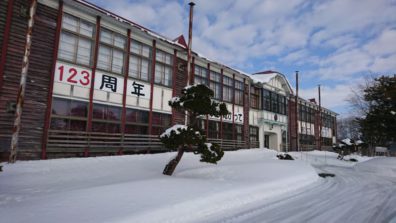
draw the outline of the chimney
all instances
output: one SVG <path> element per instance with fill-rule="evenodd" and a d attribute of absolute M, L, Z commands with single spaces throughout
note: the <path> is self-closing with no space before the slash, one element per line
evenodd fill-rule
<path fill-rule="evenodd" d="M 309 98 L 309 101 L 316 104 L 316 99 L 315 98 L 311 98 L 310 100 Z"/>

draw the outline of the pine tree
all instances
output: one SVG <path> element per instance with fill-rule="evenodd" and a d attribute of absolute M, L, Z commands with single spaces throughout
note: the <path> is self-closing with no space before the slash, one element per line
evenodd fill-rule
<path fill-rule="evenodd" d="M 225 103 L 218 102 L 212 99 L 214 94 L 212 90 L 205 85 L 199 83 L 198 85 L 188 86 L 183 89 L 181 97 L 175 97 L 168 103 L 171 107 L 181 111 L 187 111 L 189 118 L 189 125 L 175 125 L 165 131 L 160 137 L 161 142 L 169 149 L 177 149 L 177 155 L 166 166 L 163 172 L 166 175 L 172 175 L 175 169 L 182 157 L 185 151 L 192 151 L 196 154 L 201 154 L 201 162 L 206 162 L 216 164 L 222 157 L 225 154 L 218 144 L 207 143 L 207 139 L 203 134 L 203 130 L 199 128 L 197 120 L 200 116 L 204 117 L 207 115 L 218 117 L 229 114 Z"/>
<path fill-rule="evenodd" d="M 368 110 L 365 117 L 358 119 L 359 124 L 363 135 L 364 141 L 372 145 L 385 145 L 396 140 L 396 75 L 392 76 L 382 76 L 378 78 L 375 78 L 373 83 L 364 89 L 364 100 L 369 103 Z"/>

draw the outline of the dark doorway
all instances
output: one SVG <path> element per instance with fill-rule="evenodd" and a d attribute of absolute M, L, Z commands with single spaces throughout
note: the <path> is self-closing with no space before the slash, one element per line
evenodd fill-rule
<path fill-rule="evenodd" d="M 265 134 L 264 137 L 264 147 L 269 149 L 269 135 Z"/>

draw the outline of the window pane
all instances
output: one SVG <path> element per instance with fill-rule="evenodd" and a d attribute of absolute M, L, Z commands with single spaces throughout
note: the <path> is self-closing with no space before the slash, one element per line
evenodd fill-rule
<path fill-rule="evenodd" d="M 50 129 L 57 130 L 67 130 L 65 131 L 69 130 L 69 125 L 68 121 L 69 121 L 68 119 L 64 119 L 52 118 L 51 121 Z"/>
<path fill-rule="evenodd" d="M 172 71 L 170 67 L 165 67 L 164 82 L 163 84 L 167 86 L 172 86 Z"/>
<path fill-rule="evenodd" d="M 144 59 L 142 59 L 141 74 L 141 79 L 144 80 L 148 81 L 149 79 L 149 72 L 150 68 L 149 64 L 150 64 L 148 60 Z"/>
<path fill-rule="evenodd" d="M 142 56 L 149 58 L 150 57 L 150 53 L 151 51 L 150 47 L 143 45 L 142 54 Z"/>
<path fill-rule="evenodd" d="M 113 44 L 112 37 L 112 32 L 109 31 L 105 29 L 102 29 L 100 35 L 100 41 L 105 43 L 112 44 Z"/>
<path fill-rule="evenodd" d="M 77 39 L 73 34 L 65 33 L 67 32 L 62 32 L 60 41 L 60 45 L 58 55 L 59 58 L 64 59 L 69 61 L 73 61 L 74 59 L 76 49 Z"/>
<path fill-rule="evenodd" d="M 124 37 L 120 35 L 116 34 L 115 37 L 114 41 L 114 45 L 123 49 L 125 48 L 125 44 L 126 42 L 125 37 Z"/>
<path fill-rule="evenodd" d="M 92 131 L 95 132 L 106 132 L 106 123 L 98 122 L 92 122 Z"/>
<path fill-rule="evenodd" d="M 71 31 L 76 32 L 78 31 L 78 22 L 77 18 L 74 17 L 67 14 L 64 14 L 63 17 L 62 27 L 65 29 L 67 29 Z"/>
<path fill-rule="evenodd" d="M 99 68 L 107 70 L 110 70 L 110 65 L 111 51 L 109 47 L 104 46 L 100 46 L 99 50 L 98 65 L 97 64 L 98 68 Z"/>
<path fill-rule="evenodd" d="M 77 63 L 84 64 L 84 65 L 88 65 L 90 64 L 91 48 L 91 41 L 86 40 L 82 38 L 80 38 L 79 41 L 77 55 Z"/>
<path fill-rule="evenodd" d="M 138 71 L 139 64 L 138 57 L 132 55 L 130 56 L 129 67 L 129 76 L 131 77 L 138 78 L 139 70 Z"/>
<path fill-rule="evenodd" d="M 94 36 L 93 35 L 93 26 L 94 28 L 93 24 L 86 22 L 82 20 L 80 20 L 80 34 L 90 37 Z"/>
<path fill-rule="evenodd" d="M 126 109 L 126 121 L 129 122 L 136 122 L 137 120 L 137 111 L 132 109 Z"/>
<path fill-rule="evenodd" d="M 112 71 L 118 73 L 122 73 L 123 69 L 123 52 L 118 50 L 114 50 L 113 48 L 113 56 Z"/>
<path fill-rule="evenodd" d="M 106 107 L 105 105 L 95 104 L 94 103 L 93 112 L 93 118 L 96 119 L 100 119 L 104 120 L 105 118 L 105 107 Z"/>
<path fill-rule="evenodd" d="M 86 102 L 74 101 L 75 100 L 71 101 L 71 116 L 83 117 L 87 117 L 87 104 Z"/>
<path fill-rule="evenodd" d="M 121 114 L 121 108 L 117 107 L 110 107 L 110 105 L 107 109 L 107 120 L 120 120 Z"/>
<path fill-rule="evenodd" d="M 69 116 L 70 114 L 70 100 L 61 99 L 57 98 L 53 98 L 52 107 L 52 114 L 56 115 Z"/>
<path fill-rule="evenodd" d="M 156 64 L 155 67 L 155 83 L 161 83 L 162 76 L 164 75 L 164 65 Z"/>

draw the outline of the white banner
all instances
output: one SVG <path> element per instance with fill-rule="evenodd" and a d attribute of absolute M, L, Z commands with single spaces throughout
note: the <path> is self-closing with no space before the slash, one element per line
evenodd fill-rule
<path fill-rule="evenodd" d="M 226 122 L 231 122 L 233 121 L 232 117 L 233 119 L 234 117 L 234 122 L 239 124 L 243 124 L 243 113 L 240 112 L 236 112 L 234 115 L 230 114 L 223 116 L 223 121 Z M 210 116 L 210 119 L 220 120 L 220 117 Z"/>
<path fill-rule="evenodd" d="M 138 97 L 148 99 L 150 99 L 150 84 L 145 83 L 145 82 L 128 79 L 127 82 L 127 95 L 130 96 Z"/>
<path fill-rule="evenodd" d="M 92 76 L 92 71 L 93 70 L 74 65 L 70 65 L 62 62 L 57 61 L 56 66 L 54 77 L 54 81 L 70 85 L 74 85 L 82 87 L 90 88 Z"/>
<path fill-rule="evenodd" d="M 95 83 L 94 87 L 96 90 L 100 90 L 113 93 L 123 94 L 124 82 L 124 77 L 104 73 L 100 71 L 97 71 L 95 75 Z"/>

